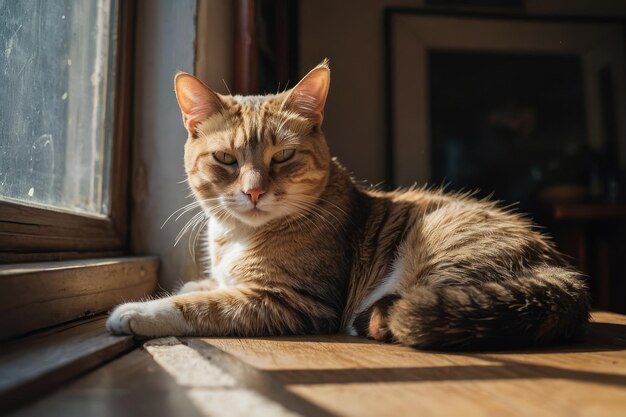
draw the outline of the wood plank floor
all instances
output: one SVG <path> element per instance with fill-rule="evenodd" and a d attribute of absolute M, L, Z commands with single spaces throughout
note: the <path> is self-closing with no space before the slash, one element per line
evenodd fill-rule
<path fill-rule="evenodd" d="M 439 416 L 461 415 L 466 416 L 593 416 L 626 416 L 626 317 L 607 313 L 596 313 L 586 343 L 540 350 L 500 353 L 447 354 L 417 351 L 406 347 L 385 345 L 348 337 L 290 338 L 257 340 L 251 339 L 204 339 L 208 343 L 279 380 L 288 390 L 333 413 L 344 416 L 410 416 L 414 415 Z"/>
<path fill-rule="evenodd" d="M 265 338 L 253 339 L 216 338 L 188 338 L 157 342 L 123 357 L 76 381 L 44 399 L 18 411 L 17 415 L 82 415 L 106 415 L 93 410 L 115 411 L 115 416 L 215 415 L 238 416 L 418 416 L 626 416 L 626 316 L 597 312 L 585 342 L 545 349 L 514 352 L 454 353 L 427 352 L 345 336 Z"/>

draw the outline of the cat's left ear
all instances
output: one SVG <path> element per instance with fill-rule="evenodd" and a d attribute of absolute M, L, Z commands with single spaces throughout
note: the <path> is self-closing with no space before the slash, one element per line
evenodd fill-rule
<path fill-rule="evenodd" d="M 328 61 L 324 60 L 322 63 L 308 73 L 291 91 L 286 99 L 284 106 L 312 120 L 316 123 L 321 123 L 323 119 L 324 107 L 329 90 L 330 80 L 330 71 L 328 65 Z"/>
<path fill-rule="evenodd" d="M 183 122 L 190 135 L 196 137 L 196 125 L 213 115 L 224 110 L 224 104 L 217 93 L 216 93 L 194 76 L 180 71 L 175 78 L 175 91 L 177 100 L 182 113 Z"/>

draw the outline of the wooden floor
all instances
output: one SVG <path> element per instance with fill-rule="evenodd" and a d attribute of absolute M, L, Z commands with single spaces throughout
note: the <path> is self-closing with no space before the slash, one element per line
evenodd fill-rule
<path fill-rule="evenodd" d="M 113 416 L 256 416 L 499 416 L 626 416 L 626 316 L 597 312 L 586 342 L 540 350 L 481 353 L 446 353 L 426 352 L 345 336 L 244 339 L 213 338 L 209 339 L 162 339 L 148 342 L 143 349 L 138 349 L 88 374 L 46 397 L 16 411 L 14 415 Z"/>

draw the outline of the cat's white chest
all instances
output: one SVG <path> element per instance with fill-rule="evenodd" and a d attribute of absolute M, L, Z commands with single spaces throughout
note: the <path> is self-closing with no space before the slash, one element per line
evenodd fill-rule
<path fill-rule="evenodd" d="M 216 280 L 221 288 L 231 286 L 237 284 L 237 278 L 233 273 L 234 268 L 246 255 L 248 248 L 248 243 L 247 236 L 227 227 L 212 217 L 209 224 L 209 249 L 211 261 L 211 272 L 212 278 Z"/>

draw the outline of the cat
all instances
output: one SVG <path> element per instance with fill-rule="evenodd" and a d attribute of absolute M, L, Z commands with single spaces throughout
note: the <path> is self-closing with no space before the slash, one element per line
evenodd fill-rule
<path fill-rule="evenodd" d="M 121 304 L 109 316 L 107 326 L 111 333 L 147 336 L 255 336 L 319 334 L 341 332 L 424 349 L 489 349 L 534 346 L 576 338 L 582 333 L 589 318 L 589 294 L 581 275 L 569 267 L 550 241 L 537 231 L 529 220 L 488 200 L 475 199 L 471 195 L 416 188 L 387 192 L 361 186 L 330 153 L 321 127 L 331 78 L 327 60 L 310 71 L 293 89 L 273 95 L 257 96 L 219 95 L 189 73 L 176 74 L 175 91 L 188 137 L 185 147 L 184 163 L 190 188 L 209 219 L 207 236 L 211 278 L 185 284 L 178 294 L 150 301 Z"/>

